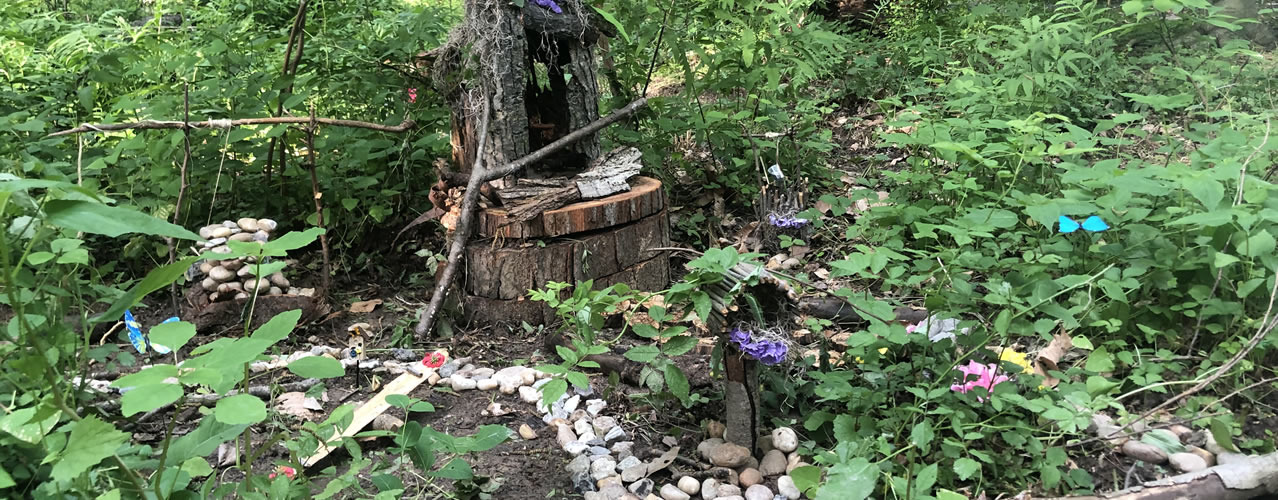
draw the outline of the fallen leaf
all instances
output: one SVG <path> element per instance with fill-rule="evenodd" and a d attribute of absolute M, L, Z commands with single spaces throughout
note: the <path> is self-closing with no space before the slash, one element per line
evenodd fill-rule
<path fill-rule="evenodd" d="M 356 313 L 367 313 L 371 312 L 379 305 L 384 302 L 380 299 L 371 299 L 371 300 L 355 302 L 349 307 L 349 312 Z"/>
<path fill-rule="evenodd" d="M 656 472 L 664 469 L 674 462 L 675 459 L 678 455 L 680 448 L 679 446 L 675 446 L 660 456 L 652 460 L 652 462 L 647 465 L 647 472 L 644 476 L 649 476 Z"/>
<path fill-rule="evenodd" d="M 814 207 L 822 214 L 827 214 L 832 210 L 832 205 L 824 201 L 819 200 L 814 203 Z"/>
<path fill-rule="evenodd" d="M 227 466 L 235 463 L 238 453 L 237 446 L 231 442 L 224 442 L 218 446 L 217 453 L 217 462 L 219 467 Z"/>
<path fill-rule="evenodd" d="M 1045 387 L 1055 387 L 1059 382 L 1059 380 L 1047 374 L 1049 371 L 1058 370 L 1058 363 L 1063 356 L 1072 348 L 1072 340 L 1068 334 L 1063 330 L 1055 335 L 1047 347 L 1039 351 L 1035 359 L 1034 366 L 1034 373 L 1044 377 L 1042 384 Z"/>
<path fill-rule="evenodd" d="M 302 392 L 286 392 L 278 396 L 274 407 L 280 414 L 291 415 L 300 418 L 310 420 L 317 416 L 316 412 L 311 409 L 308 405 L 307 399 L 314 401 L 314 398 L 309 398 Z M 322 410 L 322 405 L 318 409 Z"/>
<path fill-rule="evenodd" d="M 404 425 L 404 421 L 390 414 L 381 414 L 374 418 L 370 425 L 371 430 L 386 431 L 395 431 Z"/>
<path fill-rule="evenodd" d="M 802 259 L 810 250 L 810 247 L 803 245 L 794 245 L 789 247 L 788 251 L 791 257 L 798 259 Z"/>

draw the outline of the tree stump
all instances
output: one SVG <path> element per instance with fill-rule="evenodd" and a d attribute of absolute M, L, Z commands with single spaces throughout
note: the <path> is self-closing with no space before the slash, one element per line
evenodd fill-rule
<path fill-rule="evenodd" d="M 596 289 L 622 282 L 636 290 L 655 291 L 663 289 L 669 282 L 670 274 L 667 251 L 650 250 L 670 245 L 668 214 L 660 181 L 644 177 L 633 177 L 630 191 L 599 199 L 581 202 L 545 212 L 532 220 L 505 226 L 505 209 L 491 208 L 479 212 L 479 235 L 466 248 L 463 282 L 465 312 L 468 320 L 486 323 L 526 322 L 537 325 L 554 319 L 554 312 L 543 303 L 528 299 L 528 290 L 542 288 L 551 281 L 572 283 L 593 280 Z"/>

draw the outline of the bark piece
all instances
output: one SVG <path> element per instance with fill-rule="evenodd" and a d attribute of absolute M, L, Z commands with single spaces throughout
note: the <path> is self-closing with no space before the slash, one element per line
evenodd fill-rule
<path fill-rule="evenodd" d="M 483 211 L 480 217 L 479 234 L 483 237 L 499 236 L 509 238 L 554 237 L 597 230 L 632 222 L 657 213 L 666 207 L 661 181 L 637 175 L 629 180 L 630 190 L 600 199 L 580 202 L 547 211 L 530 220 L 509 225 L 508 209 L 492 208 Z"/>

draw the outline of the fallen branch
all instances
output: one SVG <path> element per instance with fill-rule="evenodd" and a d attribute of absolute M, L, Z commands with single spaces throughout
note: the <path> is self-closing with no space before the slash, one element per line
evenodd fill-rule
<path fill-rule="evenodd" d="M 485 146 L 489 114 L 487 102 L 479 130 L 480 134 L 475 160 L 460 209 L 460 213 L 445 269 L 438 280 L 430 304 L 421 312 L 415 332 L 419 337 L 430 332 L 447 295 L 447 291 L 456 275 L 460 260 L 470 234 L 470 227 L 473 220 L 481 186 L 485 183 L 514 173 L 527 166 L 543 159 L 555 152 L 582 139 L 631 114 L 646 105 L 647 99 L 641 98 L 577 130 L 532 153 L 501 167 L 489 170 L 483 166 L 483 150 Z"/>
<path fill-rule="evenodd" d="M 75 128 L 52 133 L 45 137 L 53 137 L 74 134 L 96 132 L 104 132 L 135 129 L 226 129 L 242 126 L 284 124 L 312 124 L 311 117 L 270 117 L 258 118 L 209 120 L 193 122 L 146 120 L 136 122 L 103 124 L 84 124 Z M 326 118 L 315 118 L 315 123 L 326 125 L 366 129 L 394 133 L 402 133 L 415 126 L 415 121 L 406 118 L 401 124 L 392 126 L 353 120 Z"/>

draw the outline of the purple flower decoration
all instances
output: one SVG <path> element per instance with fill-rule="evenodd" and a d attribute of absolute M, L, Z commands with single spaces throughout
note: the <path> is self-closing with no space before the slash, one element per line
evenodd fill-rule
<path fill-rule="evenodd" d="M 809 220 L 792 216 L 779 216 L 775 214 L 769 214 L 769 223 L 774 226 L 780 228 L 798 228 L 807 224 Z"/>
<path fill-rule="evenodd" d="M 753 341 L 751 333 L 735 326 L 730 333 L 730 339 L 741 351 L 762 363 L 766 365 L 775 365 L 785 361 L 789 349 L 785 343 L 765 340 Z"/>
<path fill-rule="evenodd" d="M 557 14 L 561 14 L 562 10 L 560 6 L 553 0 L 534 0 L 534 3 Z"/>

